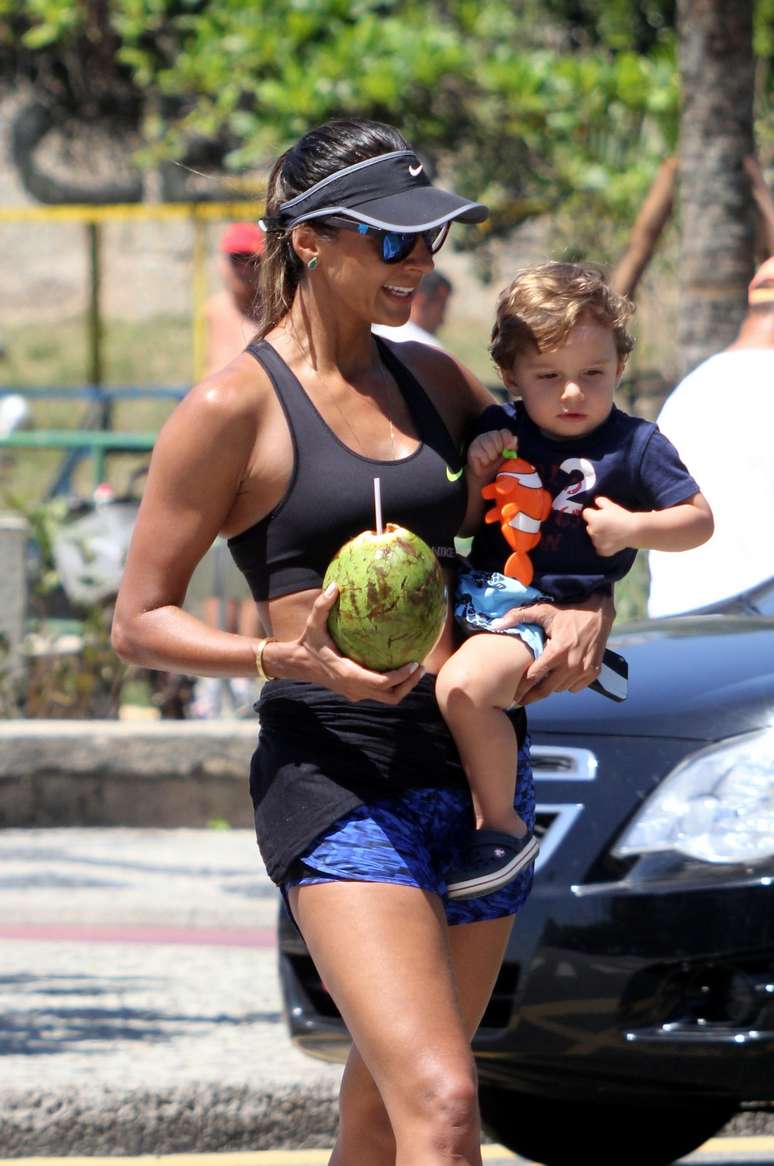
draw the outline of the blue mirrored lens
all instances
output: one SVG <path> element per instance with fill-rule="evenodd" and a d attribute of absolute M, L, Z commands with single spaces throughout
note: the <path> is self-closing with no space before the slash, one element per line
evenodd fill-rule
<path fill-rule="evenodd" d="M 385 262 L 394 262 L 406 257 L 413 246 L 417 235 L 400 232 L 385 232 L 382 238 L 382 255 Z"/>

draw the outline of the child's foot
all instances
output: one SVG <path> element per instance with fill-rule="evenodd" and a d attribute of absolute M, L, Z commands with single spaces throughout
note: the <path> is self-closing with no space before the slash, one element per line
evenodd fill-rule
<path fill-rule="evenodd" d="M 472 833 L 447 881 L 447 891 L 449 899 L 456 900 L 475 898 L 491 894 L 512 881 L 518 873 L 536 858 L 539 848 L 537 840 L 531 832 L 519 837 L 492 829 L 482 829 Z"/>

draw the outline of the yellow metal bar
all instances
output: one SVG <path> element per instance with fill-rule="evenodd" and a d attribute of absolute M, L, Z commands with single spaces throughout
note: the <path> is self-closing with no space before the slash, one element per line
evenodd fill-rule
<path fill-rule="evenodd" d="M 205 328 L 206 270 L 206 222 L 200 218 L 195 218 L 193 224 L 194 231 L 193 244 L 193 337 L 193 379 L 195 383 L 201 379 L 204 369 L 206 339 Z"/>
<path fill-rule="evenodd" d="M 86 226 L 89 261 L 89 298 L 87 316 L 87 362 L 86 379 L 88 383 L 99 386 L 102 382 L 102 346 L 103 328 L 100 308 L 102 267 L 101 260 L 101 225 L 95 222 L 89 222 Z"/>
<path fill-rule="evenodd" d="M 0 1166 L 324 1166 L 328 1162 L 331 1150 L 278 1150 L 213 1153 L 186 1153 L 129 1157 L 112 1156 L 94 1157 L 37 1157 L 0 1159 Z M 751 1162 L 764 1155 L 763 1162 L 774 1156 L 774 1136 L 718 1137 L 711 1139 L 688 1157 L 699 1165 L 704 1158 L 721 1162 L 739 1160 Z M 489 1144 L 481 1148 L 483 1163 L 515 1159 L 516 1155 L 502 1146 Z M 625 1161 L 626 1145 L 622 1143 L 622 1161 Z M 589 1161 L 594 1162 L 593 1153 Z"/>
<path fill-rule="evenodd" d="M 71 1157 L 59 1159 L 53 1158 L 26 1158 L 0 1161 L 0 1166 L 326 1166 L 330 1159 L 331 1149 L 311 1150 L 279 1150 L 209 1153 L 172 1154 L 157 1156 L 85 1158 Z M 484 1163 L 492 1161 L 515 1160 L 516 1156 L 502 1146 L 488 1145 L 482 1148 L 482 1159 Z"/>
<path fill-rule="evenodd" d="M 0 207 L 0 223 L 51 222 L 80 223 L 137 220 L 201 219 L 207 221 L 215 221 L 227 219 L 257 219 L 263 212 L 262 198 L 257 198 L 249 201 L 182 203 L 92 205 Z"/>
<path fill-rule="evenodd" d="M 110 1156 L 96 1157 L 69 1157 L 65 1158 L 39 1157 L 0 1160 L 0 1166 L 327 1166 L 331 1153 L 331 1149 L 283 1150 L 198 1153 L 184 1153 L 161 1155 L 143 1155 L 135 1157 Z M 515 1159 L 516 1155 L 500 1145 L 487 1145 L 482 1148 L 482 1159 L 484 1163 Z"/>

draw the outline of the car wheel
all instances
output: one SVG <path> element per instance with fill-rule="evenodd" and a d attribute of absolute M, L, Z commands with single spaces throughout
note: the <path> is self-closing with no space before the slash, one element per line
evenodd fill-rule
<path fill-rule="evenodd" d="M 482 1122 L 488 1133 L 509 1149 L 530 1160 L 550 1166 L 577 1166 L 580 1155 L 600 1166 L 619 1166 L 622 1161 L 629 1166 L 666 1166 L 698 1147 L 719 1130 L 736 1113 L 737 1105 L 715 1101 L 705 1104 L 686 1104 L 679 1108 L 649 1105 L 637 1106 L 615 1103 L 586 1102 L 578 1103 L 540 1097 L 492 1086 L 481 1086 L 480 1091 Z"/>

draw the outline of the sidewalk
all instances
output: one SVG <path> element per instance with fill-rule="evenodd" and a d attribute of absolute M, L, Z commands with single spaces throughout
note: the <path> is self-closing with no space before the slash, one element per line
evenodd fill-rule
<path fill-rule="evenodd" d="M 2 1131 L 0 1157 L 163 1153 L 331 1145 L 335 1124 L 335 1099 L 341 1069 L 308 1059 L 291 1045 L 282 1020 L 274 944 L 277 892 L 263 873 L 251 830 L 74 829 L 0 831 L 0 1017 Z"/>
<path fill-rule="evenodd" d="M 0 830 L 0 1158 L 180 1154 L 331 1146 L 336 1129 L 335 1101 L 341 1069 L 305 1057 L 290 1044 L 282 1018 L 275 949 L 276 891 L 263 872 L 251 830 L 68 829 Z M 722 1132 L 736 1136 L 774 1135 L 774 1116 L 747 1112 L 735 1118 Z"/>

